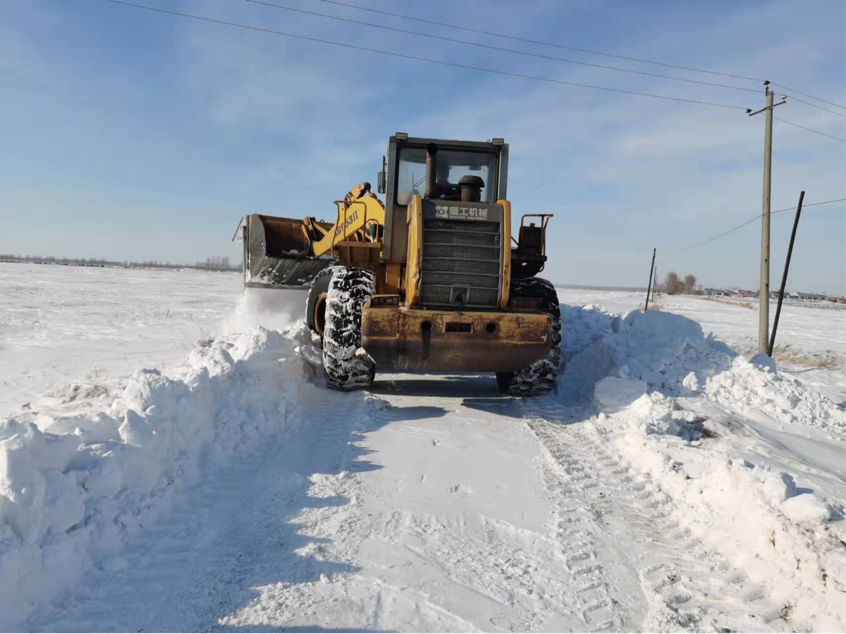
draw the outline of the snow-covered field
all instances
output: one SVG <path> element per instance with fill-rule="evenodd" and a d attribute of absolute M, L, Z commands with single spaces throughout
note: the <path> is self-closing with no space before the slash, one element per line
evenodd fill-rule
<path fill-rule="evenodd" d="M 379 375 L 371 393 L 331 393 L 307 377 L 297 350 L 311 341 L 298 319 L 303 293 L 243 295 L 238 275 L 0 264 L 0 422 L 0 466 L 0 630 L 149 631 L 190 630 L 715 630 L 774 631 L 846 629 L 846 312 L 788 305 L 780 327 L 781 357 L 776 370 L 749 362 L 758 314 L 742 306 L 693 298 L 659 298 L 660 310 L 627 314 L 644 300 L 636 293 L 561 289 L 565 365 L 555 394 L 527 401 L 499 397 L 492 376 Z"/>
<path fill-rule="evenodd" d="M 193 348 L 196 341 L 217 334 L 221 323 L 234 310 L 242 284 L 238 274 L 214 274 L 189 270 L 179 271 L 116 269 L 0 263 L 0 416 L 8 415 L 46 389 L 63 386 L 72 381 L 84 381 L 99 385 L 111 384 L 140 367 L 164 367 L 184 358 Z"/>

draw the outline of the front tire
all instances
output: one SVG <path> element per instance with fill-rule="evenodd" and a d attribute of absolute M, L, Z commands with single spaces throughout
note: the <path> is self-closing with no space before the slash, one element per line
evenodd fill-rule
<path fill-rule="evenodd" d="M 545 356 L 525 368 L 513 373 L 496 373 L 497 384 L 501 393 L 516 396 L 535 396 L 549 392 L 555 387 L 561 359 L 561 321 L 559 301 L 554 286 L 546 280 L 539 278 L 527 278 L 520 280 L 512 280 L 511 297 L 539 299 L 539 309 L 552 317 L 552 341 L 550 349 Z"/>
<path fill-rule="evenodd" d="M 375 276 L 371 271 L 339 266 L 333 268 L 326 295 L 325 326 L 323 334 L 323 365 L 327 386 L 333 389 L 345 391 L 370 388 L 375 378 L 375 364 L 361 347 L 361 315 L 363 306 L 370 298 L 375 288 Z"/>
<path fill-rule="evenodd" d="M 322 337 L 325 329 L 326 298 L 328 297 L 328 291 L 330 282 L 334 272 L 339 267 L 333 266 L 320 271 L 314 278 L 309 289 L 305 314 L 305 321 L 309 328 L 315 333 Z"/>

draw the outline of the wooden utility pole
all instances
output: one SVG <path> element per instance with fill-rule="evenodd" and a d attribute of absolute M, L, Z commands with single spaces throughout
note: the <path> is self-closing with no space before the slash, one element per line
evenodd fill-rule
<path fill-rule="evenodd" d="M 764 148 L 764 163 L 762 213 L 762 225 L 760 263 L 759 307 L 759 320 L 758 353 L 768 354 L 769 338 L 770 236 L 771 187 L 772 132 L 773 108 L 786 102 L 784 101 L 774 105 L 774 94 L 769 88 L 770 81 L 765 81 L 766 107 L 756 112 L 746 110 L 750 117 L 762 112 L 766 113 Z"/>
<path fill-rule="evenodd" d="M 770 268 L 770 243 L 771 231 L 770 227 L 771 213 L 771 169 L 772 147 L 773 94 L 767 87 L 767 101 L 765 131 L 763 187 L 762 208 L 762 222 L 759 297 L 759 341 L 758 352 L 768 354 L 769 332 L 769 290 Z"/>

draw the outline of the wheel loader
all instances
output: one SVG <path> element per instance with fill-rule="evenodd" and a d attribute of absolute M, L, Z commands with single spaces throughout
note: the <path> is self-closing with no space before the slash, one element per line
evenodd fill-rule
<path fill-rule="evenodd" d="M 336 200 L 333 222 L 308 217 L 296 219 L 253 214 L 242 218 L 234 239 L 242 239 L 246 287 L 308 289 L 305 322 L 322 342 L 322 365 L 328 387 L 340 390 L 369 388 L 377 371 L 494 372 L 501 392 L 524 397 L 542 393 L 554 388 L 560 361 L 561 324 L 557 295 L 552 283 L 534 276 L 544 269 L 546 229 L 552 214 L 522 215 L 517 238 L 512 237 L 512 207 L 507 198 L 508 146 L 502 138 L 484 142 L 415 138 L 399 132 L 391 137 L 376 182 L 381 201 L 366 182 L 356 186 L 341 200 Z"/>

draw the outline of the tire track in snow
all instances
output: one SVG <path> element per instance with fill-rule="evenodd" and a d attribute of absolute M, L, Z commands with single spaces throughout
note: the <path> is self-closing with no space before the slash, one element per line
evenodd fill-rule
<path fill-rule="evenodd" d="M 592 631 L 630 629 L 658 630 L 768 631 L 790 629 L 778 616 L 778 606 L 769 603 L 741 570 L 736 570 L 722 557 L 707 549 L 681 522 L 693 521 L 668 497 L 612 450 L 589 421 L 590 413 L 586 407 L 564 405 L 548 397 L 522 403 L 527 424 L 546 450 L 546 460 L 542 467 L 550 489 L 562 500 L 558 513 L 558 533 L 563 555 L 574 577 L 587 581 L 575 593 L 583 617 Z M 636 581 L 641 598 L 632 595 L 626 579 Z"/>
<path fill-rule="evenodd" d="M 579 493 L 597 486 L 578 464 L 568 457 L 568 448 L 554 441 L 553 437 L 541 423 L 529 420 L 529 427 L 540 440 L 547 452 L 547 460 L 541 467 L 548 490 L 556 496 L 554 531 L 560 549 L 558 554 L 570 574 L 572 593 L 574 604 L 585 624 L 585 631 L 616 631 L 630 628 L 624 618 L 618 602 L 612 595 L 609 588 L 608 573 L 596 548 L 596 518 L 594 509 L 579 499 Z"/>
<path fill-rule="evenodd" d="M 449 581 L 452 594 L 460 598 L 461 604 L 475 603 L 473 612 L 488 613 L 487 622 L 471 620 L 475 628 L 500 630 L 535 631 L 548 628 L 548 619 L 552 617 L 571 624 L 579 619 L 571 607 L 570 587 L 561 567 L 549 565 L 549 558 L 554 555 L 552 545 L 546 537 L 493 518 L 479 515 L 458 518 L 415 514 L 406 512 L 394 512 L 380 519 L 379 538 L 399 545 L 420 560 L 424 566 L 436 569 Z"/>

